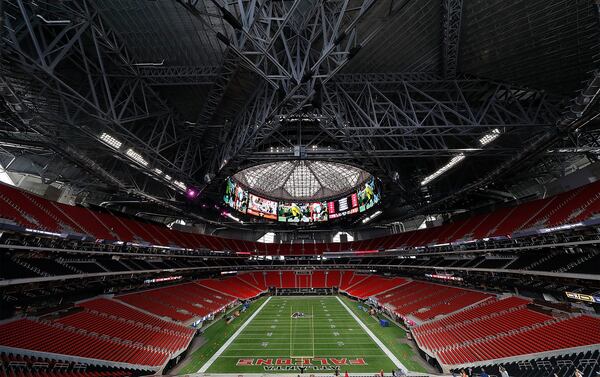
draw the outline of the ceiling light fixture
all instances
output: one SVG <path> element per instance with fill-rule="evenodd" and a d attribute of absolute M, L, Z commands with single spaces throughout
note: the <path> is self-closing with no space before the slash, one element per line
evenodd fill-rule
<path fill-rule="evenodd" d="M 243 224 L 243 221 L 239 218 L 235 216 L 228 212 L 223 212 L 222 215 L 231 219 L 242 224 Z"/>
<path fill-rule="evenodd" d="M 375 212 L 374 213 L 367 217 L 362 220 L 362 223 L 365 224 L 372 220 L 383 213 L 381 212 L 383 211 L 379 210 Z"/>
<path fill-rule="evenodd" d="M 104 142 L 106 144 L 115 149 L 118 149 L 124 144 L 118 140 L 111 135 L 107 133 L 102 133 L 100 136 L 100 140 Z"/>
<path fill-rule="evenodd" d="M 501 133 L 499 129 L 495 128 L 489 133 L 480 138 L 479 141 L 482 146 L 484 146 L 490 143 L 499 137 Z"/>
<path fill-rule="evenodd" d="M 421 186 L 425 186 L 449 170 L 460 162 L 466 157 L 464 153 L 460 153 L 452 158 L 448 163 L 421 181 Z M 487 133 L 479 139 L 480 146 L 484 146 L 489 144 L 498 138 L 501 134 L 500 128 L 496 128 Z"/>
<path fill-rule="evenodd" d="M 42 15 L 38 14 L 35 16 L 45 23 L 49 25 L 66 25 L 71 23 L 71 21 L 67 19 L 59 20 L 49 20 L 43 17 Z"/>
<path fill-rule="evenodd" d="M 187 187 L 186 186 L 183 182 L 176 180 L 172 182 L 174 183 L 173 184 L 179 188 L 184 191 L 186 191 Z"/>
<path fill-rule="evenodd" d="M 142 157 L 142 155 L 130 148 L 128 150 L 127 148 L 126 155 L 128 156 L 134 161 L 143 166 L 148 166 L 148 162 Z"/>
<path fill-rule="evenodd" d="M 163 59 L 159 62 L 151 62 L 135 63 L 132 65 L 137 66 L 161 66 L 164 64 L 165 60 L 166 59 Z"/>
<path fill-rule="evenodd" d="M 449 170 L 460 162 L 466 157 L 463 153 L 459 153 L 461 154 L 455 156 L 445 165 L 421 181 L 421 186 L 425 186 L 426 185 L 440 176 Z"/>

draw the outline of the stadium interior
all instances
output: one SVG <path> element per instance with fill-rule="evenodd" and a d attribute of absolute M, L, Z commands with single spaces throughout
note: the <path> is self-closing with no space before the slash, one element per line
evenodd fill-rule
<path fill-rule="evenodd" d="M 83 377 L 317 375 L 330 376 L 599 377 L 600 365 L 600 1 L 591 0 L 0 0 L 0 377 Z"/>

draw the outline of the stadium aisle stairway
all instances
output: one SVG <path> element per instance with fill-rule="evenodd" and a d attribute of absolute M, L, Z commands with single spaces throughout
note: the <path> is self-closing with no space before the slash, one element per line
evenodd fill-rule
<path fill-rule="evenodd" d="M 349 295 L 362 299 L 364 299 L 381 293 L 396 287 L 406 282 L 406 280 L 402 278 L 387 278 L 376 275 L 370 275 L 367 279 L 363 280 L 346 290 Z"/>
<path fill-rule="evenodd" d="M 188 283 L 123 295 L 116 298 L 134 306 L 138 307 L 154 314 L 171 318 L 177 321 L 187 322 L 196 316 L 200 317 L 204 317 L 214 313 L 222 309 L 236 300 L 234 297 L 222 295 L 215 291 L 195 283 Z"/>
<path fill-rule="evenodd" d="M 237 275 L 237 278 L 243 281 L 248 285 L 256 289 L 260 292 L 262 292 L 266 291 L 266 287 L 264 285 L 264 281 L 261 283 L 257 281 L 252 273 L 243 273 Z"/>
<path fill-rule="evenodd" d="M 347 291 L 348 289 L 366 279 L 370 275 L 356 274 L 352 271 L 344 271 L 343 274 L 341 283 L 339 288 L 343 291 Z"/>
<path fill-rule="evenodd" d="M 245 282 L 245 281 L 234 276 L 230 278 L 218 280 L 214 279 L 203 279 L 196 282 L 205 287 L 221 292 L 230 296 L 245 300 L 259 295 L 261 291 Z"/>
<path fill-rule="evenodd" d="M 104 298 L 97 298 L 78 303 L 77 306 L 84 308 L 87 310 L 112 316 L 135 322 L 147 326 L 177 335 L 191 337 L 195 330 L 172 322 L 167 321 L 132 308 L 119 302 L 120 301 Z"/>
<path fill-rule="evenodd" d="M 247 273 L 242 275 L 249 275 L 253 278 L 256 283 L 258 287 L 265 290 L 269 288 L 266 282 L 266 277 L 264 272 L 250 272 L 252 273 Z"/>
<path fill-rule="evenodd" d="M 475 304 L 492 296 L 488 294 L 454 287 L 446 286 L 425 282 L 420 282 L 412 281 L 408 283 L 376 296 L 379 303 L 391 309 L 398 315 L 402 317 L 411 316 L 420 321 L 426 321 L 441 315 L 449 314 L 459 309 Z"/>
<path fill-rule="evenodd" d="M 479 292 L 463 290 L 456 295 L 450 296 L 453 293 L 448 293 L 447 298 L 438 299 L 435 301 L 431 300 L 426 303 L 422 303 L 427 309 L 413 313 L 414 317 L 423 321 L 432 319 L 440 315 L 448 314 L 460 309 L 471 305 L 491 297 L 491 295 Z"/>
<path fill-rule="evenodd" d="M 530 301 L 526 299 L 518 297 L 511 296 L 500 300 L 491 298 L 479 304 L 435 320 L 427 322 L 413 328 L 412 331 L 416 334 L 431 334 L 436 331 L 451 328 L 487 317 L 494 314 L 514 310 L 525 307 Z"/>
<path fill-rule="evenodd" d="M 87 331 L 89 333 L 96 333 L 131 342 L 136 345 L 146 346 L 167 352 L 176 352 L 185 348 L 191 339 L 190 337 L 181 336 L 168 334 L 164 332 L 129 323 L 122 320 L 105 317 L 88 312 L 83 311 L 66 316 L 55 321 L 58 323 Z"/>
<path fill-rule="evenodd" d="M 116 298 L 126 303 L 162 317 L 166 317 L 176 321 L 185 322 L 192 319 L 193 315 L 187 312 L 181 312 L 175 307 L 170 306 L 139 294 L 132 294 L 118 297 Z"/>

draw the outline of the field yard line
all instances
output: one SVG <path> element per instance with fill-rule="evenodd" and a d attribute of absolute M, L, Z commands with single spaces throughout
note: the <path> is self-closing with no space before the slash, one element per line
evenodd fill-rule
<path fill-rule="evenodd" d="M 197 373 L 204 373 L 221 355 L 237 337 L 246 327 L 252 320 L 263 308 L 271 299 L 273 297 L 269 297 L 238 329 L 217 351 L 200 369 Z"/>
<path fill-rule="evenodd" d="M 373 340 L 381 349 L 396 366 L 406 372 L 408 372 L 408 370 L 392 352 L 376 337 L 373 333 L 347 306 L 339 297 L 336 297 L 339 302 L 357 322 L 363 329 Z"/>

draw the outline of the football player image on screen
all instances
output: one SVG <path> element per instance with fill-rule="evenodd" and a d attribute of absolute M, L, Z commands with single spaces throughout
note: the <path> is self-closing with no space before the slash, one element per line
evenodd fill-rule
<path fill-rule="evenodd" d="M 249 198 L 248 213 L 253 215 L 262 217 L 270 219 L 277 219 L 277 202 L 273 201 L 257 196 L 253 194 L 249 194 Z"/>
<path fill-rule="evenodd" d="M 299 205 L 297 204 L 292 204 L 290 208 L 290 218 L 300 220 L 302 217 L 302 211 Z"/>
<path fill-rule="evenodd" d="M 230 178 L 228 178 L 226 182 L 226 187 L 224 197 L 224 202 L 231 207 L 237 209 L 236 204 L 236 195 L 238 195 L 238 187 L 236 183 Z"/>
<path fill-rule="evenodd" d="M 246 190 L 239 186 L 238 185 L 235 189 L 235 194 L 234 203 L 233 207 L 237 210 L 244 213 L 247 211 L 248 197 Z"/>
<path fill-rule="evenodd" d="M 375 180 L 373 178 L 366 182 L 365 181 L 364 187 L 358 191 L 358 197 L 360 213 L 370 208 L 374 205 L 380 201 L 380 195 L 377 189 Z"/>
<path fill-rule="evenodd" d="M 327 206 L 326 203 L 316 202 L 317 203 L 312 203 L 309 205 L 310 215 L 310 220 L 315 222 L 326 221 L 328 220 Z"/>
<path fill-rule="evenodd" d="M 310 222 L 310 209 L 308 204 L 298 203 L 280 203 L 278 212 L 279 214 L 279 221 L 286 222 Z"/>

